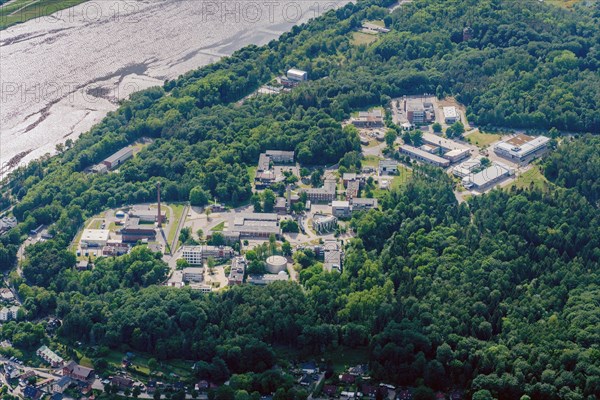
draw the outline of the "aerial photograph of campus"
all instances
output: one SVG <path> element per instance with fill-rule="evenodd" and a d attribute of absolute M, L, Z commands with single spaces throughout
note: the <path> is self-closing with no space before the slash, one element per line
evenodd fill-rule
<path fill-rule="evenodd" d="M 0 0 L 0 399 L 63 400 L 600 400 L 600 0 Z"/>

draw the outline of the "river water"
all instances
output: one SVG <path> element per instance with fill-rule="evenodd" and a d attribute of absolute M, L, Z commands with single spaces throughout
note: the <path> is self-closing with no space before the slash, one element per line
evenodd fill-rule
<path fill-rule="evenodd" d="M 345 0 L 275 1 L 226 0 L 222 1 L 180 0 L 101 0 L 92 1 L 0 31 L 0 167 L 4 173 L 9 165 L 22 164 L 48 153 L 54 153 L 56 144 L 76 138 L 101 120 L 110 111 L 116 109 L 118 101 L 135 91 L 161 84 L 186 72 L 215 61 L 248 44 L 265 44 L 296 25 L 346 2 Z"/>

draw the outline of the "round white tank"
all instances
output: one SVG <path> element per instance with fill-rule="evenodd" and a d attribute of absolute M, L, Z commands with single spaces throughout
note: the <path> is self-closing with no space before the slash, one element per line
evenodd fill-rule
<path fill-rule="evenodd" d="M 280 272 L 285 271 L 287 268 L 287 260 L 286 258 L 281 256 L 276 255 L 268 258 L 267 257 L 266 264 L 266 268 L 269 273 L 276 274 Z"/>

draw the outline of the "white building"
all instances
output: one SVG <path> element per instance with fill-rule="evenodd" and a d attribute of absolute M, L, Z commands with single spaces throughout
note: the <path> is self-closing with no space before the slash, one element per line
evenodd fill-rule
<path fill-rule="evenodd" d="M 447 159 L 451 162 L 454 163 L 469 157 L 471 155 L 471 151 L 472 150 L 464 148 L 466 149 L 457 149 L 451 150 L 444 154 L 443 157 Z"/>
<path fill-rule="evenodd" d="M 461 150 L 470 149 L 466 146 L 453 140 L 447 139 L 435 134 L 424 132 L 422 136 L 423 142 L 432 145 L 443 148 L 442 149 L 446 152 L 453 150 Z"/>
<path fill-rule="evenodd" d="M 80 242 L 83 245 L 90 247 L 104 247 L 109 239 L 110 237 L 110 231 L 106 229 L 84 229 Z"/>
<path fill-rule="evenodd" d="M 453 124 L 459 121 L 460 121 L 460 116 L 455 106 L 451 106 L 449 107 L 443 107 L 443 111 L 445 123 L 448 124 Z"/>
<path fill-rule="evenodd" d="M 289 278 L 288 274 L 284 271 L 277 274 L 250 275 L 247 278 L 247 283 L 261 286 L 270 284 L 279 281 L 287 281 Z"/>
<path fill-rule="evenodd" d="M 12 306 L 10 307 L 3 307 L 0 311 L 0 321 L 6 322 L 12 319 L 16 319 L 17 317 L 18 312 L 19 308 L 18 306 Z"/>
<path fill-rule="evenodd" d="M 446 167 L 450 165 L 450 161 L 444 158 L 440 157 L 436 155 L 412 146 L 406 144 L 399 147 L 400 153 L 408 155 L 412 159 L 439 167 Z"/>
<path fill-rule="evenodd" d="M 462 181 L 464 186 L 469 189 L 473 188 L 481 191 L 491 187 L 495 184 L 514 174 L 514 170 L 511 168 L 501 163 L 496 163 L 477 174 L 464 177 Z"/>
<path fill-rule="evenodd" d="M 481 155 L 479 157 L 467 160 L 456 166 L 452 168 L 452 173 L 456 176 L 462 178 L 472 174 L 473 171 L 477 169 L 481 166 Z"/>
<path fill-rule="evenodd" d="M 269 273 L 276 274 L 287 270 L 287 260 L 284 256 L 274 255 L 266 258 L 266 268 Z"/>
<path fill-rule="evenodd" d="M 300 82 L 308 80 L 308 73 L 305 71 L 293 68 L 287 71 L 286 75 L 289 80 Z"/>
<path fill-rule="evenodd" d="M 202 246 L 183 246 L 182 251 L 183 257 L 189 264 L 194 265 L 203 265 L 204 260 L 202 256 L 203 252 L 202 251 Z"/>
<path fill-rule="evenodd" d="M 520 134 L 506 141 L 498 143 L 494 146 L 495 153 L 505 158 L 522 162 L 529 158 L 533 158 L 537 155 L 542 154 L 547 148 L 551 139 L 545 136 L 541 136 L 534 138 L 526 135 Z"/>
<path fill-rule="evenodd" d="M 234 255 L 234 249 L 228 246 L 210 246 L 183 246 L 182 251 L 183 258 L 189 263 L 193 265 L 203 265 L 204 261 L 210 258 L 217 260 L 223 260 L 232 258 Z"/>
<path fill-rule="evenodd" d="M 337 218 L 332 215 L 319 214 L 315 214 L 313 218 L 313 228 L 318 234 L 325 233 L 333 231 L 337 228 Z"/>
<path fill-rule="evenodd" d="M 398 162 L 394 160 L 389 160 L 385 159 L 387 160 L 380 160 L 378 169 L 379 173 L 380 176 L 389 175 L 396 175 L 398 171 Z"/>

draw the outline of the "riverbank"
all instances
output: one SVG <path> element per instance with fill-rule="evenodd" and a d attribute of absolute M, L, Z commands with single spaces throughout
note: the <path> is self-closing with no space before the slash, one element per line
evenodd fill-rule
<path fill-rule="evenodd" d="M 213 62 L 249 44 L 263 45 L 296 25 L 347 1 L 296 2 L 289 0 L 274 4 L 245 2 L 217 3 L 200 2 L 193 0 L 158 0 L 152 1 L 111 0 L 81 4 L 48 17 L 32 20 L 4 30 L 0 36 L 2 81 L 0 120 L 0 167 L 18 155 L 22 155 L 17 164 L 22 165 L 47 153 L 54 154 L 56 144 L 75 139 L 96 124 L 109 112 L 116 109 L 120 100 L 128 97 L 131 93 L 161 84 L 186 72 Z"/>
<path fill-rule="evenodd" d="M 75 6 L 89 0 L 13 0 L 5 3 L 0 9 L 0 30 L 7 28 L 13 25 L 25 22 L 34 19 L 47 17 L 61 11 Z"/>

